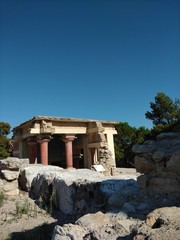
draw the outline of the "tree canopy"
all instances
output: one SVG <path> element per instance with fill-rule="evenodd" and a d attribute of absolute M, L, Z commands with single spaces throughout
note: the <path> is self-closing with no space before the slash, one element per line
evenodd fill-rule
<path fill-rule="evenodd" d="M 0 159 L 8 157 L 10 155 L 7 150 L 7 146 L 8 146 L 10 140 L 7 137 L 7 136 L 10 132 L 10 127 L 9 123 L 1 122 L 0 123 Z"/>
<path fill-rule="evenodd" d="M 142 143 L 144 140 L 145 135 L 149 133 L 151 131 L 150 130 L 144 127 L 142 127 L 136 128 L 131 126 L 126 122 L 121 122 L 116 126 L 117 134 L 114 138 L 115 142 L 115 147 L 116 163 L 117 167 L 132 167 L 134 164 L 134 154 L 132 151 L 132 145 L 136 143 Z"/>
<path fill-rule="evenodd" d="M 172 124 L 180 119 L 180 100 L 176 98 L 174 102 L 169 96 L 162 92 L 159 92 L 155 97 L 155 102 L 150 102 L 150 105 L 151 111 L 147 111 L 145 114 L 146 118 L 152 120 L 154 125 L 168 125 Z"/>

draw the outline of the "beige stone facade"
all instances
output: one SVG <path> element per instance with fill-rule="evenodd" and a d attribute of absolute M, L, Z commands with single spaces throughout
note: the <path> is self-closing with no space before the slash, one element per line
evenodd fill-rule
<path fill-rule="evenodd" d="M 107 172 L 112 170 L 116 166 L 115 162 L 114 143 L 113 135 L 117 133 L 115 129 L 115 125 L 118 122 L 89 120 L 83 119 L 40 116 L 36 116 L 13 129 L 13 136 L 14 148 L 13 155 L 20 158 L 29 158 L 31 163 L 38 163 L 55 165 L 67 168 L 75 167 L 76 168 L 90 168 L 94 165 L 102 164 Z"/>

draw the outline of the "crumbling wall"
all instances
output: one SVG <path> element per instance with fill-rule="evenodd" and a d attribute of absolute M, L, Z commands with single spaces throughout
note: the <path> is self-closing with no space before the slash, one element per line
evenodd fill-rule
<path fill-rule="evenodd" d="M 139 176 L 137 180 L 141 187 L 146 188 L 149 190 L 161 192 L 180 192 L 180 133 L 160 133 L 156 138 L 156 140 L 145 141 L 143 145 L 134 145 L 132 149 L 135 154 L 136 154 L 135 159 L 135 167 L 138 172 L 143 173 L 143 175 Z"/>
<path fill-rule="evenodd" d="M 104 175 L 112 175 L 114 170 L 116 166 L 115 166 L 111 151 L 110 150 L 107 141 L 104 131 L 105 130 L 101 122 L 91 122 L 93 123 L 89 123 L 88 130 L 88 144 L 89 150 L 94 148 L 95 149 L 97 149 L 97 157 L 96 161 L 92 160 L 94 161 L 93 164 L 97 165 L 99 164 L 103 166 L 105 170 Z"/>

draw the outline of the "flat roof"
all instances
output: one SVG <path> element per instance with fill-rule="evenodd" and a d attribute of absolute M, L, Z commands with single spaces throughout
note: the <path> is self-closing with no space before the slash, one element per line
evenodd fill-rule
<path fill-rule="evenodd" d="M 111 121 L 97 120 L 89 119 L 73 118 L 62 117 L 46 116 L 34 116 L 34 117 L 28 120 L 13 128 L 14 129 L 18 128 L 30 122 L 33 122 L 42 120 L 49 121 L 66 122 L 81 122 L 85 123 L 92 122 L 100 122 L 106 124 L 112 124 L 114 125 L 120 123 L 116 121 Z"/>

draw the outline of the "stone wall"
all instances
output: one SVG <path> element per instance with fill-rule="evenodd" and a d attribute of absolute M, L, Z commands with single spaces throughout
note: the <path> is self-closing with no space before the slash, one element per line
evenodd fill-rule
<path fill-rule="evenodd" d="M 14 157 L 9 157 L 9 158 L 2 160 L 0 160 L 0 193 L 1 191 L 3 192 L 7 195 L 18 195 L 19 193 L 19 188 L 18 181 L 20 168 L 29 164 L 29 159 L 21 159 Z"/>
<path fill-rule="evenodd" d="M 144 175 L 139 176 L 137 180 L 141 187 L 146 188 L 149 190 L 161 192 L 180 192 L 180 133 L 160 133 L 156 138 L 156 140 L 152 140 L 146 141 L 141 145 L 134 145 L 132 149 L 135 154 L 136 154 L 135 159 L 135 167 L 137 171 Z"/>

